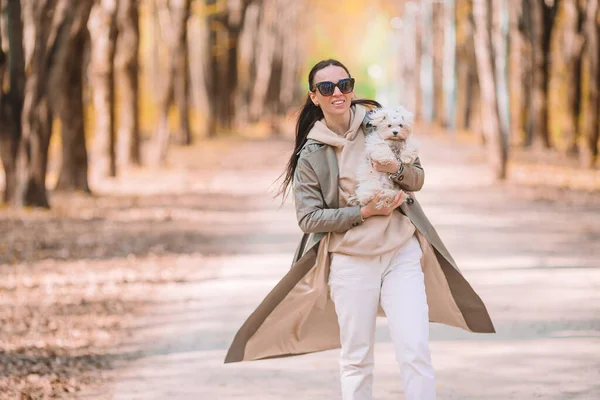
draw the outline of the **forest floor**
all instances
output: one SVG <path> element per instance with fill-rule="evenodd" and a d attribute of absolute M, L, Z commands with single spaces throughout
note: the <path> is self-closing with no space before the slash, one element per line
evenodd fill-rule
<path fill-rule="evenodd" d="M 51 211 L 0 209 L 0 399 L 88 398 L 101 399 L 327 399 L 339 397 L 337 350 L 284 359 L 222 365 L 223 358 L 236 330 L 288 268 L 300 236 L 291 200 L 273 199 L 275 178 L 281 173 L 292 146 L 291 140 L 236 139 L 224 138 L 171 150 L 168 168 L 129 170 L 114 179 L 91 178 L 94 196 L 51 193 Z M 485 154 L 475 145 L 435 136 L 421 138 L 426 183 L 418 198 L 469 281 L 485 301 L 498 331 L 497 335 L 475 335 L 437 324 L 431 324 L 431 347 L 440 399 L 600 399 L 600 202 L 600 193 L 533 184 L 517 177 L 503 184 L 493 183 L 485 163 Z M 375 394 L 378 399 L 401 399 L 401 385 L 384 319 L 378 322 Z"/>

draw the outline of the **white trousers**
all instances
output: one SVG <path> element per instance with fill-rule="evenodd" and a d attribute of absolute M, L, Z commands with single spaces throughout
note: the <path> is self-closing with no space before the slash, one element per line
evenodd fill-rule
<path fill-rule="evenodd" d="M 340 364 L 342 395 L 343 400 L 372 400 L 374 356 L 374 343 L 377 311 L 380 303 L 388 319 L 391 336 L 404 385 L 405 400 L 435 400 L 435 381 L 428 342 L 429 336 L 428 305 L 427 305 L 423 274 L 420 262 L 422 254 L 418 239 L 413 235 L 409 242 L 390 256 L 379 256 L 363 257 L 332 253 L 329 281 L 332 299 L 334 303 L 340 328 L 341 350 Z"/>

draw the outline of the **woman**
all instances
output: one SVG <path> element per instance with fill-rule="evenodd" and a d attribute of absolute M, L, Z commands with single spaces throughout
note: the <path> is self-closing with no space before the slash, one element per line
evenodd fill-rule
<path fill-rule="evenodd" d="M 377 313 L 383 311 L 389 320 L 391 335 L 404 384 L 405 399 L 426 400 L 435 398 L 435 382 L 428 344 L 428 321 L 441 322 L 475 332 L 495 332 L 483 302 L 460 273 L 455 263 L 411 193 L 420 190 L 424 181 L 424 173 L 418 158 L 413 164 L 373 165 L 378 171 L 387 172 L 399 188 L 411 194 L 401 206 L 400 194 L 388 208 L 376 209 L 377 197 L 365 206 L 346 206 L 355 185 L 354 171 L 364 149 L 364 133 L 361 126 L 368 107 L 379 106 L 372 100 L 352 100 L 354 81 L 346 67 L 336 60 L 325 60 L 316 64 L 308 75 L 309 92 L 297 124 L 295 149 L 288 166 L 281 193 L 285 193 L 292 181 L 298 222 L 304 234 L 296 252 L 292 268 L 264 300 L 237 333 L 225 361 L 230 362 L 304 353 L 341 347 L 340 367 L 343 399 L 371 399 L 375 321 Z"/>

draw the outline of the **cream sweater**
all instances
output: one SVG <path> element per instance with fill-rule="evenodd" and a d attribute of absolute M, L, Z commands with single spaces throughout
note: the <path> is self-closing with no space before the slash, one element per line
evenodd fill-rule
<path fill-rule="evenodd" d="M 344 232 L 330 232 L 328 252 L 357 256 L 379 256 L 392 253 L 407 242 L 415 232 L 415 228 L 410 219 L 397 210 L 386 216 L 373 216 L 366 219 L 363 223 Z M 328 128 L 324 119 L 317 121 L 307 136 L 309 138 L 334 147 L 338 163 L 339 173 L 339 207 L 347 206 L 348 197 L 354 193 L 356 185 L 356 169 L 359 163 L 365 156 L 364 134 L 361 124 L 366 114 L 366 109 L 360 105 L 351 106 L 351 120 L 349 129 L 342 137 Z"/>

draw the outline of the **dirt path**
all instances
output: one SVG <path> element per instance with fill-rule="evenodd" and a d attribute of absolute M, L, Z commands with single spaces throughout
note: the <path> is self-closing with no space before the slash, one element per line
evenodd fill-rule
<path fill-rule="evenodd" d="M 2 228 L 9 231 L 11 255 L 2 251 L 3 305 L 13 311 L 1 314 L 3 326 L 18 321 L 23 304 L 61 325 L 54 331 L 55 342 L 39 351 L 49 352 L 65 346 L 58 339 L 74 341 L 73 348 L 99 363 L 72 385 L 70 397 L 102 399 L 339 399 L 337 350 L 283 359 L 223 365 L 224 354 L 237 328 L 288 268 L 300 234 L 290 201 L 279 209 L 279 200 L 270 199 L 269 187 L 279 173 L 291 146 L 288 141 L 220 141 L 173 153 L 171 170 L 158 172 L 136 171 L 116 182 L 96 181 L 101 198 L 68 200 L 50 213 L 2 214 Z M 432 323 L 431 342 L 439 399 L 600 399 L 600 248 L 600 196 L 552 189 L 490 185 L 480 152 L 437 138 L 423 140 L 423 159 L 427 183 L 418 198 L 463 271 L 488 306 L 498 331 L 497 335 L 477 335 Z M 379 320 L 377 333 L 375 398 L 399 399 L 402 391 L 385 320 Z M 2 345 L 16 366 L 20 360 L 18 349 L 34 350 L 36 337 L 47 331 L 28 327 L 24 338 Z M 71 356 L 63 362 L 77 370 L 79 359 Z M 21 377 L 21 383 L 47 378 L 42 371 L 37 378 Z M 79 328 L 80 343 L 72 336 Z"/>

